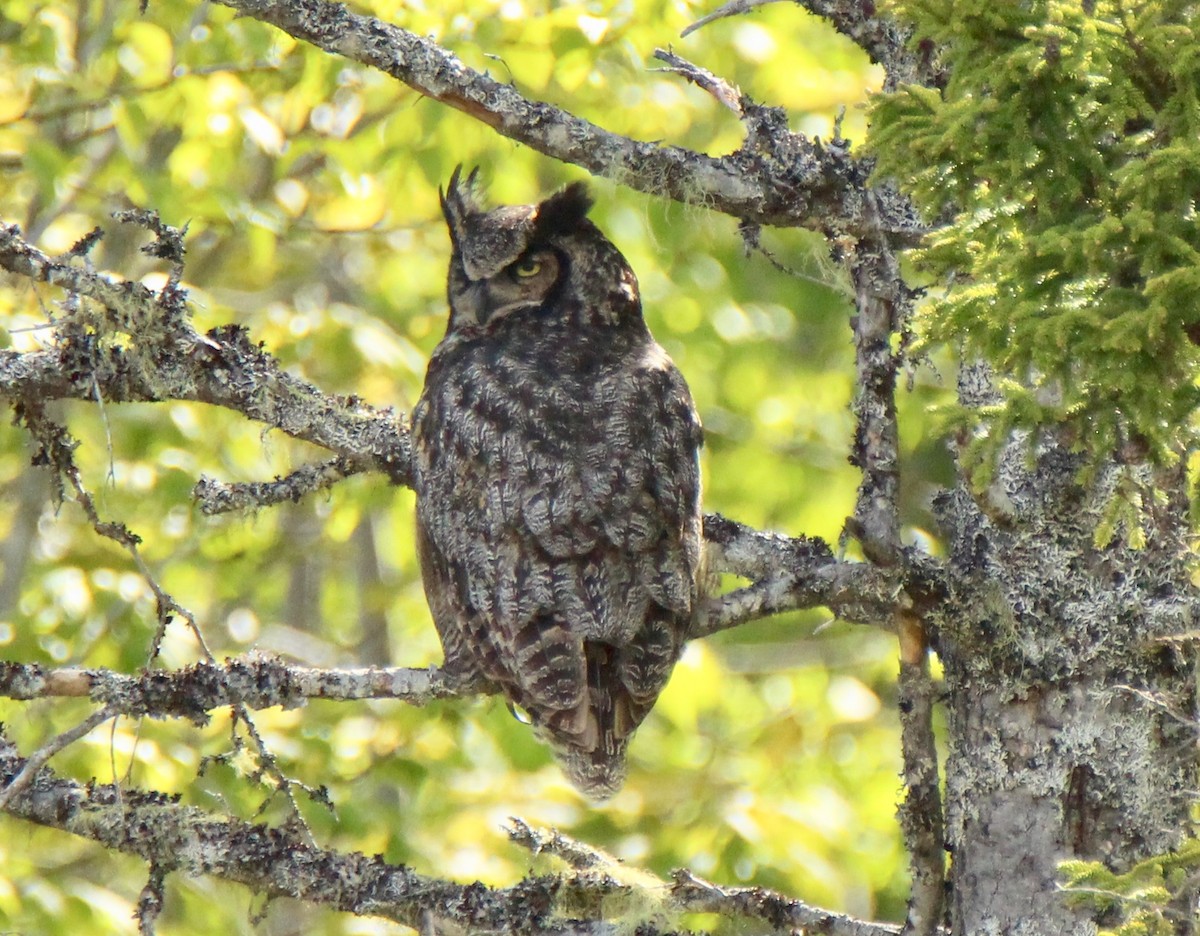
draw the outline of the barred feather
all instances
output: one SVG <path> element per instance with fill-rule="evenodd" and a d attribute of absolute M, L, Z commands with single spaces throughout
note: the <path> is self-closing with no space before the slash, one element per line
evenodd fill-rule
<path fill-rule="evenodd" d="M 418 542 L 425 589 L 449 668 L 499 687 L 511 702 L 525 710 L 577 789 L 598 799 L 612 795 L 624 781 L 628 740 L 659 697 L 682 648 L 698 597 L 701 538 L 698 455 L 702 432 L 685 382 L 644 325 L 635 277 L 620 253 L 584 216 L 590 201 L 583 186 L 573 186 L 537 205 L 483 211 L 474 190 L 475 172 L 462 184 L 456 171 L 442 200 L 454 247 L 449 278 L 450 324 L 429 365 L 424 391 L 413 415 Z"/>

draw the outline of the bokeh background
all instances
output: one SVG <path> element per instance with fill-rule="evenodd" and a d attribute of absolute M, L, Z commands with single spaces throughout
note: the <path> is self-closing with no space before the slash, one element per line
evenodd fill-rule
<path fill-rule="evenodd" d="M 527 202 L 583 176 L 381 76 L 209 3 L 153 0 L 143 15 L 130 0 L 6 0 L 0 13 L 0 215 L 51 254 L 65 251 L 97 224 L 107 233 L 90 258 L 97 268 L 160 286 L 166 268 L 138 252 L 148 235 L 108 217 L 122 207 L 156 208 L 167 223 L 188 226 L 186 285 L 199 329 L 236 322 L 288 367 L 324 388 L 406 413 L 420 391 L 426 359 L 444 331 L 447 239 L 436 195 L 456 164 L 477 165 L 494 202 Z M 501 831 L 509 816 L 556 827 L 661 876 L 679 865 L 726 884 L 759 883 L 853 915 L 901 920 L 907 890 L 895 812 L 900 790 L 893 639 L 816 610 L 753 623 L 692 645 L 632 747 L 629 784 L 607 805 L 591 806 L 568 787 L 544 750 L 498 699 L 442 702 L 421 710 L 398 703 L 313 703 L 298 711 L 257 713 L 255 722 L 290 777 L 328 790 L 335 809 L 301 800 L 318 843 L 365 852 L 462 882 L 513 883 L 533 866 Z M 129 525 L 160 582 L 195 615 L 218 657 L 262 651 L 314 666 L 427 665 L 441 656 L 422 594 L 413 543 L 413 495 L 378 476 L 358 476 L 304 502 L 245 515 L 202 517 L 188 493 L 201 474 L 228 481 L 269 479 L 326 454 L 215 407 L 184 403 L 105 406 L 74 401 L 56 409 L 82 444 L 76 455 L 102 516 Z M 744 248 L 734 218 L 665 202 L 595 179 L 595 219 L 638 271 L 650 327 L 687 376 L 706 427 L 705 508 L 762 528 L 837 540 L 853 504 L 858 474 L 847 464 L 853 375 L 847 282 L 817 235 L 768 229 L 762 241 L 786 271 Z M 829 140 L 842 110 L 841 133 L 857 145 L 865 131 L 863 106 L 882 79 L 860 51 L 800 8 L 779 3 L 680 38 L 681 30 L 717 5 L 679 2 L 354 3 L 354 8 L 436 39 L 472 66 L 616 132 L 720 155 L 741 145 L 737 117 L 651 59 L 665 45 L 765 102 L 787 108 L 792 129 Z M 124 552 L 92 532 L 76 503 L 55 504 L 49 479 L 31 467 L 27 436 L 6 421 L 0 428 L 0 658 L 135 672 L 145 665 L 156 622 L 151 592 Z M 208 727 L 129 718 L 97 730 L 51 762 L 63 774 L 167 791 L 216 814 L 283 816 L 247 752 L 231 752 L 229 713 L 218 710 Z M 0 932 L 129 932 L 145 868 L 88 842 L 0 817 Z M 217 880 L 172 878 L 159 933 L 403 933 L 402 926 L 259 897 Z M 924 365 L 902 396 L 905 537 L 937 551 L 928 496 L 950 469 L 926 408 L 947 393 L 948 375 Z M 0 342 L 19 350 L 48 346 L 61 295 L 0 276 Z M 84 702 L 0 703 L 0 720 L 26 753 L 90 711 Z M 197 661 L 197 645 L 179 622 L 169 629 L 159 666 Z"/>

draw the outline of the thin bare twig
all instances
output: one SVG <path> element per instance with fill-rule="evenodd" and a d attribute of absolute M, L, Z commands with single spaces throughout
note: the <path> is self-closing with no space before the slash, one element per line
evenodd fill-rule
<path fill-rule="evenodd" d="M 782 0 L 731 0 L 713 12 L 702 17 L 685 28 L 681 33 L 681 37 L 686 37 L 693 32 L 711 23 L 724 18 L 746 14 L 758 8 Z"/>
<path fill-rule="evenodd" d="M 57 735 L 28 757 L 7 785 L 0 789 L 0 811 L 6 810 L 11 802 L 31 784 L 38 771 L 58 752 L 86 735 L 96 727 L 119 714 L 115 707 L 107 706 L 92 713 L 79 723 Z"/>
<path fill-rule="evenodd" d="M 739 89 L 705 69 L 692 63 L 670 50 L 659 49 L 654 50 L 654 57 L 669 66 L 661 70 L 677 73 L 714 97 L 718 102 L 740 116 L 743 114 L 742 95 Z M 764 0 L 764 2 L 778 2 L 778 0 Z"/>

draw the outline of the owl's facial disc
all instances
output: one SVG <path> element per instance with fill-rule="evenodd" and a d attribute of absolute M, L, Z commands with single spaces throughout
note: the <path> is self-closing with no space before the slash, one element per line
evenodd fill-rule
<path fill-rule="evenodd" d="M 548 248 L 530 250 L 486 280 L 470 281 L 465 278 L 454 305 L 459 319 L 477 327 L 484 326 L 518 310 L 540 308 L 554 288 L 562 271 L 562 263 L 556 251 Z"/>

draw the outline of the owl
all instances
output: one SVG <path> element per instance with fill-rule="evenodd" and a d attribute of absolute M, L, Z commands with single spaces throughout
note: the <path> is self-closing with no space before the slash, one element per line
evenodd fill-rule
<path fill-rule="evenodd" d="M 610 797 L 624 782 L 626 746 L 667 682 L 682 649 L 698 599 L 702 546 L 698 454 L 702 439 L 700 423 L 685 381 L 643 321 L 637 281 L 625 258 L 586 216 L 592 199 L 578 182 L 536 204 L 485 210 L 476 191 L 476 169 L 464 181 L 456 169 L 440 199 L 453 246 L 448 278 L 449 324 L 430 360 L 421 397 L 412 414 L 418 546 L 424 587 L 450 673 L 501 692 L 524 712 L 576 788 L 596 800 Z"/>

